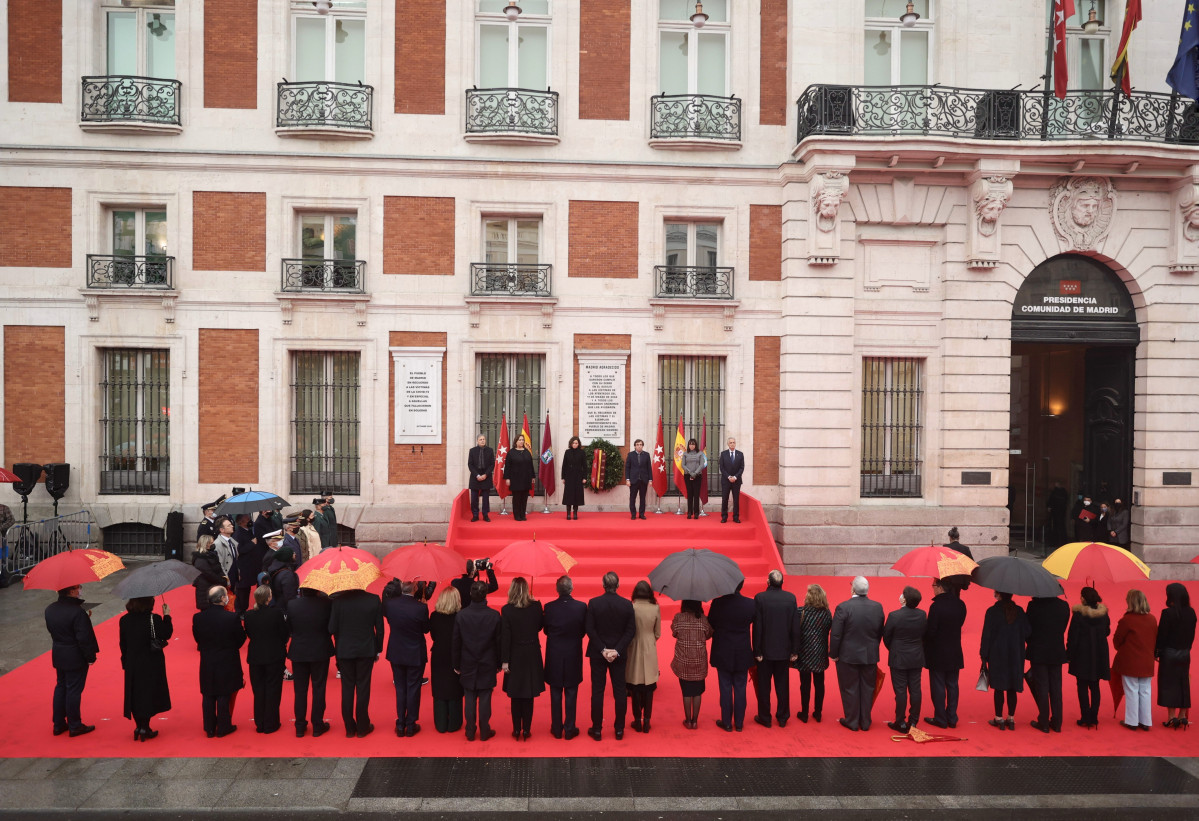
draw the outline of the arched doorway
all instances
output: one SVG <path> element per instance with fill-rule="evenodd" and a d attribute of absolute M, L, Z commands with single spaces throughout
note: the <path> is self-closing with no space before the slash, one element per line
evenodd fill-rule
<path fill-rule="evenodd" d="M 1123 282 L 1111 269 L 1089 257 L 1071 254 L 1055 257 L 1036 267 L 1026 278 L 1013 303 L 1009 461 L 1010 547 L 1042 554 L 1075 536 L 1070 514 L 1076 500 L 1086 493 L 1098 501 L 1131 503 L 1135 352 L 1140 337 L 1133 302 Z"/>

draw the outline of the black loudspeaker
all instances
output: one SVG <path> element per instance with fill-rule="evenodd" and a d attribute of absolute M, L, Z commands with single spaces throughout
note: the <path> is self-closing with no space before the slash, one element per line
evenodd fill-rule
<path fill-rule="evenodd" d="M 171 559 L 183 560 L 183 511 L 173 511 L 167 514 L 165 530 L 164 558 Z"/>
<path fill-rule="evenodd" d="M 17 463 L 12 465 L 12 471 L 22 480 L 13 484 L 14 492 L 23 497 L 27 497 L 36 486 L 43 471 L 42 465 L 31 463 Z"/>
<path fill-rule="evenodd" d="M 70 463 L 51 463 L 44 466 L 46 477 L 46 488 L 51 497 L 57 501 L 65 495 L 69 487 L 70 481 Z"/>

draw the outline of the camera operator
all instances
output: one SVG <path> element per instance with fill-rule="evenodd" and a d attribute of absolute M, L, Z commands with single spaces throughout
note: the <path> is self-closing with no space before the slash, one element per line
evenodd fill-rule
<path fill-rule="evenodd" d="M 467 603 L 471 602 L 470 593 L 472 583 L 479 580 L 480 569 L 486 574 L 486 595 L 496 592 L 499 586 L 494 576 L 492 563 L 489 558 L 475 560 L 466 560 L 466 572 L 460 577 L 450 582 L 458 591 L 463 602 Z"/>

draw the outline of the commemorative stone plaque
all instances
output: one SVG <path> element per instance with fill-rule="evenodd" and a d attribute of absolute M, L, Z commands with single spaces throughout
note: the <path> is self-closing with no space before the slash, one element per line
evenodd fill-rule
<path fill-rule="evenodd" d="M 440 444 L 442 440 L 442 364 L 445 348 L 391 348 L 395 370 L 395 396 L 394 443 L 399 444 Z"/>
<path fill-rule="evenodd" d="M 598 437 L 619 446 L 625 444 L 625 406 L 626 402 L 625 381 L 627 353 L 607 355 L 579 355 L 579 404 L 580 438 L 585 444 Z"/>

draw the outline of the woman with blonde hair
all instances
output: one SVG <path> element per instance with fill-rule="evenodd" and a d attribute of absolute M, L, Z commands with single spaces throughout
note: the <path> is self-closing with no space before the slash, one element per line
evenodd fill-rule
<path fill-rule="evenodd" d="M 542 628 L 543 614 L 541 603 L 531 597 L 528 581 L 519 575 L 511 582 L 508 594 L 508 603 L 501 608 L 501 639 L 500 654 L 501 668 L 504 674 L 503 688 L 510 698 L 514 740 L 526 740 L 530 737 L 534 699 L 545 690 L 544 666 L 541 651 L 540 633 Z"/>
<path fill-rule="evenodd" d="M 825 672 L 829 665 L 829 641 L 832 619 L 826 593 L 819 584 L 810 584 L 807 588 L 803 604 L 797 611 L 794 632 L 797 658 L 793 665 L 799 672 L 801 691 L 801 708 L 795 716 L 802 722 L 807 723 L 809 714 L 809 698 L 815 684 L 815 696 L 811 716 L 818 724 L 821 720 L 825 688 Z"/>
<path fill-rule="evenodd" d="M 305 509 L 299 515 L 299 528 L 296 535 L 301 545 L 303 555 L 300 564 L 313 558 L 321 551 L 320 535 L 312 524 L 312 513 L 311 509 Z"/>
<path fill-rule="evenodd" d="M 432 640 L 430 656 L 430 678 L 435 728 L 439 733 L 458 732 L 462 727 L 464 693 L 458 675 L 453 669 L 452 644 L 456 616 L 462 607 L 461 595 L 455 587 L 447 586 L 438 597 L 434 611 L 430 616 L 430 633 Z"/>
<path fill-rule="evenodd" d="M 1126 612 L 1118 622 L 1113 639 L 1116 654 L 1112 664 L 1112 674 L 1121 676 L 1125 700 L 1125 717 L 1122 723 L 1127 729 L 1148 731 L 1152 727 L 1151 710 L 1151 694 L 1157 633 L 1157 622 L 1151 613 L 1148 601 L 1144 593 L 1138 589 L 1130 589 L 1126 595 Z"/>
<path fill-rule="evenodd" d="M 656 643 L 661 634 L 660 610 L 650 584 L 645 579 L 637 582 L 631 596 L 634 612 L 634 636 L 627 649 L 626 683 L 632 700 L 633 719 L 630 726 L 634 732 L 649 732 L 654 694 L 659 676 L 659 669 Z"/>

